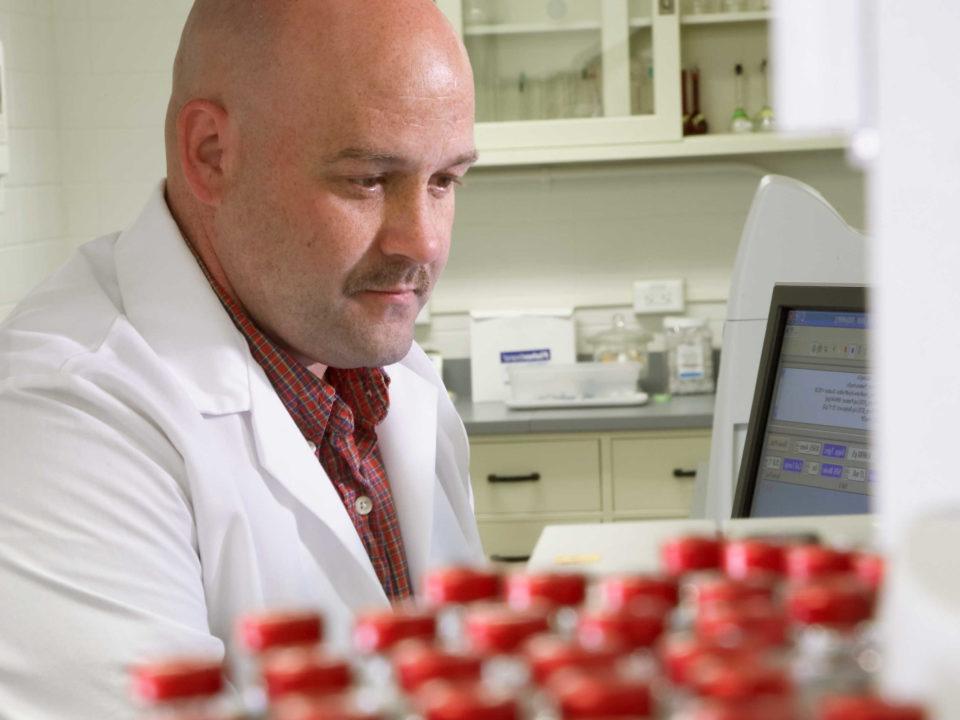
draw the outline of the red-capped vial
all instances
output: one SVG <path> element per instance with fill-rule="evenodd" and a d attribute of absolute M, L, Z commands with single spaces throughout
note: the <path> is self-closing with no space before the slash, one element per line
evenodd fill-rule
<path fill-rule="evenodd" d="M 922 706 L 914 704 L 893 702 L 872 696 L 833 696 L 824 698 L 818 708 L 816 716 L 816 720 L 926 720 L 928 715 Z"/>
<path fill-rule="evenodd" d="M 701 611 L 696 620 L 695 627 L 697 635 L 706 641 L 727 646 L 745 645 L 744 644 L 775 647 L 785 645 L 789 639 L 789 625 L 786 613 L 781 607 L 768 599 L 756 598 L 740 602 L 721 602 L 709 604 Z"/>
<path fill-rule="evenodd" d="M 749 539 L 728 540 L 723 547 L 723 562 L 724 570 L 730 578 L 741 579 L 757 574 L 778 576 L 783 575 L 785 563 L 784 559 L 785 551 L 783 546 L 761 540 Z"/>
<path fill-rule="evenodd" d="M 541 608 L 534 608 L 524 611 L 519 611 L 498 605 L 484 605 L 471 608 L 466 615 L 466 634 L 470 651 L 484 656 L 483 678 L 494 688 L 512 690 L 527 686 L 530 678 L 529 670 L 520 653 L 523 645 L 532 637 L 549 631 L 548 613 Z"/>
<path fill-rule="evenodd" d="M 398 646 L 393 655 L 394 674 L 401 689 L 408 694 L 416 691 L 426 683 L 436 680 L 442 680 L 450 682 L 479 682 L 481 678 L 482 660 L 478 655 L 450 652 L 424 642 L 409 641 Z"/>
<path fill-rule="evenodd" d="M 793 546 L 786 550 L 785 561 L 787 574 L 792 581 L 805 581 L 815 578 L 848 573 L 851 571 L 851 557 L 850 553 L 831 548 L 823 545 L 810 544 Z"/>
<path fill-rule="evenodd" d="M 362 613 L 357 616 L 354 627 L 353 640 L 355 649 L 363 654 L 386 653 L 402 641 L 412 639 L 430 641 L 435 640 L 437 629 L 437 618 L 433 611 L 417 609 L 412 606 L 399 606 L 389 610 L 378 610 Z"/>
<path fill-rule="evenodd" d="M 502 596 L 502 580 L 500 574 L 492 569 L 456 566 L 431 570 L 425 577 L 423 595 L 426 603 L 438 611 L 438 634 L 443 645 L 452 650 L 464 650 L 467 646 L 464 624 L 464 615 L 469 606 L 476 603 L 498 601 Z"/>
<path fill-rule="evenodd" d="M 387 716 L 362 706 L 357 700 L 350 696 L 328 696 L 320 698 L 298 697 L 283 698 L 271 706 L 269 716 L 270 720 L 387 720 Z"/>
<path fill-rule="evenodd" d="M 264 660 L 262 673 L 269 701 L 275 702 L 281 698 L 296 695 L 317 697 L 341 693 L 352 687 L 353 675 L 350 665 L 346 660 L 328 654 L 317 648 L 289 648 L 273 652 Z"/>
<path fill-rule="evenodd" d="M 581 614 L 577 628 L 577 637 L 584 646 L 593 647 L 620 643 L 630 651 L 651 649 L 666 629 L 666 611 L 663 605 L 655 602 L 647 603 L 637 602 L 617 610 L 590 610 Z"/>
<path fill-rule="evenodd" d="M 660 654 L 661 662 L 668 680 L 677 687 L 688 687 L 692 682 L 693 671 L 700 663 L 715 659 L 736 664 L 755 661 L 764 656 L 764 648 L 755 646 L 725 646 L 703 640 L 694 636 L 685 634 L 672 634 L 664 638 L 660 644 Z"/>
<path fill-rule="evenodd" d="M 661 559 L 665 571 L 672 576 L 680 576 L 695 572 L 721 569 L 723 541 L 717 537 L 705 536 L 684 536 L 666 541 L 661 547 Z"/>
<path fill-rule="evenodd" d="M 186 658 L 182 659 L 170 659 L 153 663 L 146 663 L 135 666 L 131 672 L 134 698 L 141 710 L 140 717 L 146 720 L 238 720 L 241 716 L 241 707 L 225 694 L 224 670 L 222 661 Z"/>
<path fill-rule="evenodd" d="M 546 635 L 532 638 L 524 645 L 524 657 L 530 669 L 534 681 L 539 687 L 547 684 L 553 675 L 564 670 L 601 671 L 606 670 L 613 671 L 624 655 L 624 647 L 618 644 L 604 644 L 588 646 L 574 640 L 563 639 L 555 636 Z"/>
<path fill-rule="evenodd" d="M 743 701 L 726 701 L 713 699 L 697 700 L 692 701 L 689 708 L 675 716 L 677 720 L 803 720 L 792 699 L 788 698 L 765 697 Z"/>
<path fill-rule="evenodd" d="M 885 559 L 880 555 L 875 553 L 861 552 L 856 552 L 851 557 L 851 564 L 853 572 L 856 576 L 875 592 L 879 590 L 883 582 L 885 571 Z"/>
<path fill-rule="evenodd" d="M 743 703 L 765 697 L 790 698 L 793 692 L 793 685 L 788 671 L 776 664 L 757 660 L 737 663 L 730 663 L 724 660 L 714 659 L 700 664 L 693 670 L 692 685 L 694 690 L 698 695 L 719 700 Z"/>
<path fill-rule="evenodd" d="M 823 696 L 837 694 L 862 694 L 868 690 L 879 667 L 879 654 L 874 644 L 871 623 L 874 607 L 874 593 L 854 576 L 832 576 L 791 586 L 787 599 L 787 609 L 796 625 L 793 662 L 794 672 L 805 707 L 813 709 Z"/>
<path fill-rule="evenodd" d="M 756 600 L 773 600 L 778 585 L 774 579 L 766 575 L 756 575 L 742 579 L 736 579 L 721 577 L 709 577 L 701 579 L 691 585 L 689 591 L 698 613 L 715 603 L 738 603 Z"/>
<path fill-rule="evenodd" d="M 577 608 L 584 603 L 587 589 L 587 580 L 585 575 L 578 573 L 538 572 L 540 573 L 513 573 L 506 576 L 504 580 L 506 602 L 514 609 L 525 610 L 535 606 L 545 606 L 551 609 L 551 623 L 555 632 L 566 637 L 571 636 L 576 624 Z"/>
<path fill-rule="evenodd" d="M 577 720 L 591 718 L 607 718 L 622 717 L 645 718 L 654 716 L 654 704 L 649 684 L 642 680 L 616 674 L 573 671 L 565 671 L 555 675 L 549 689 L 562 720 Z"/>
<path fill-rule="evenodd" d="M 676 607 L 679 602 L 679 584 L 676 578 L 668 575 L 642 574 L 617 575 L 604 578 L 600 584 L 600 595 L 602 603 L 607 609 L 616 610 L 637 601 L 650 601 L 661 602 L 666 606 L 670 608 Z"/>
<path fill-rule="evenodd" d="M 252 655 L 258 655 L 279 648 L 316 645 L 323 639 L 323 623 L 321 615 L 315 611 L 308 610 L 294 611 L 270 612 L 246 615 L 242 618 L 239 624 L 240 639 L 245 649 Z"/>
<path fill-rule="evenodd" d="M 418 694 L 416 700 L 420 716 L 425 720 L 520 720 L 521 714 L 518 700 L 510 693 L 492 689 L 481 684 L 457 683 L 448 683 L 439 681 L 426 685 Z"/>

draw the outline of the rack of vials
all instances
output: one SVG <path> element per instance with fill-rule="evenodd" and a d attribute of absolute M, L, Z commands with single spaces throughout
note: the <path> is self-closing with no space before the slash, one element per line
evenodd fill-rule
<path fill-rule="evenodd" d="M 228 669 L 202 658 L 174 658 L 135 667 L 131 676 L 141 718 L 172 720 L 580 720 L 591 718 L 662 718 L 672 720 L 922 720 L 928 716 L 921 706 L 879 697 L 875 681 L 883 660 L 872 619 L 883 576 L 883 559 L 874 553 L 843 550 L 796 537 L 726 540 L 715 536 L 682 536 L 662 544 L 660 573 L 590 577 L 575 572 L 506 573 L 493 568 L 446 568 L 428 574 L 420 601 L 356 615 L 351 652 L 341 655 L 324 646 L 322 617 L 313 611 L 285 611 L 245 617 L 237 629 L 248 656 L 243 666 Z"/>

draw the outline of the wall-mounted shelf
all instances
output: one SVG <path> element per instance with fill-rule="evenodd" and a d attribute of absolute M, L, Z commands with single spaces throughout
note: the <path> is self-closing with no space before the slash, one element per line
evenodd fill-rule
<path fill-rule="evenodd" d="M 599 33 L 602 24 L 598 21 L 584 21 L 582 22 L 556 23 L 532 23 L 465 25 L 463 31 L 464 36 L 509 35 L 595 31 Z"/>
<path fill-rule="evenodd" d="M 723 24 L 755 22 L 764 22 L 770 20 L 771 16 L 770 11 L 752 11 L 748 12 L 722 13 L 707 13 L 701 14 L 681 15 L 680 20 L 680 25 L 700 25 Z"/>

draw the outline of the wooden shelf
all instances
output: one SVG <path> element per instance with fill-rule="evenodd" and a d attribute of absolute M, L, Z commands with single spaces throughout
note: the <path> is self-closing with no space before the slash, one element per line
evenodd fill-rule
<path fill-rule="evenodd" d="M 507 149 L 482 151 L 478 165 L 485 167 L 599 161 L 673 159 L 774 154 L 804 151 L 841 151 L 848 146 L 847 136 L 796 136 L 771 133 L 751 133 L 747 134 L 711 134 L 700 136 L 689 136 L 675 141 L 608 145 L 597 144 L 568 147 L 525 149 Z"/>
<path fill-rule="evenodd" d="M 601 25 L 599 21 L 566 22 L 557 22 L 533 23 L 465 25 L 463 31 L 465 36 L 511 35 L 571 32 L 600 31 Z"/>

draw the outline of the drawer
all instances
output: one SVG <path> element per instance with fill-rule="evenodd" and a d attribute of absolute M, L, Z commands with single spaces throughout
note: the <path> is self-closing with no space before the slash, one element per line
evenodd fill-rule
<path fill-rule="evenodd" d="M 541 521 L 478 521 L 478 527 L 484 550 L 487 556 L 495 561 L 503 561 L 509 559 L 516 562 L 529 558 L 544 528 L 548 525 L 562 524 L 566 522 L 573 523 L 583 523 L 588 521 L 581 519 L 567 521 L 552 519 Z"/>
<path fill-rule="evenodd" d="M 574 440 L 546 440 L 515 442 L 480 442 L 472 445 L 470 467 L 477 513 L 543 513 L 597 511 L 601 509 L 600 464 L 600 439 L 578 439 Z"/>
<path fill-rule="evenodd" d="M 653 434 L 640 438 L 614 438 L 611 443 L 614 508 L 615 514 L 633 512 L 642 515 L 687 516 L 691 506 L 694 476 L 676 476 L 674 470 L 695 471 L 699 463 L 709 460 L 710 432 Z"/>

